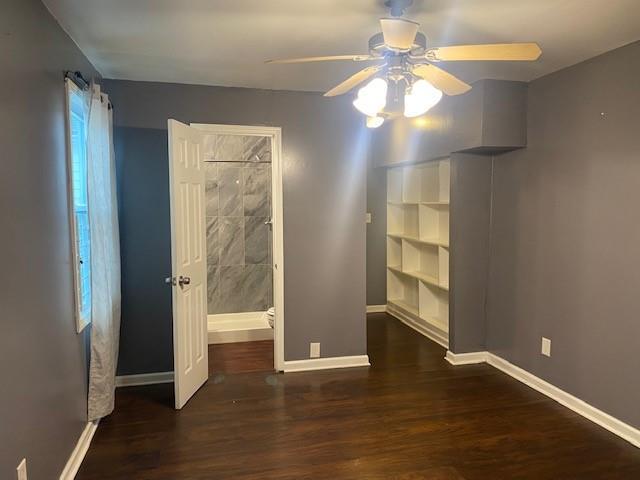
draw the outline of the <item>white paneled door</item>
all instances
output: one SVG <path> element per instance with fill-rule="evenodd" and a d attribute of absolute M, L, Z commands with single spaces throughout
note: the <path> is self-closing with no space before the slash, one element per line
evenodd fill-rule
<path fill-rule="evenodd" d="M 175 403 L 176 409 L 180 409 L 208 379 L 207 322 L 206 245 L 205 240 L 205 180 L 203 160 L 202 135 L 199 130 L 174 120 L 168 120 L 172 254 L 172 277 L 166 280 L 171 284 L 173 295 L 173 324 Z"/>

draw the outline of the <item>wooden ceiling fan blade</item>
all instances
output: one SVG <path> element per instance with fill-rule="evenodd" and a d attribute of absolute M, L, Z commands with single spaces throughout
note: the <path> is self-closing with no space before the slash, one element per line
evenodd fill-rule
<path fill-rule="evenodd" d="M 406 19 L 398 18 L 382 18 L 380 20 L 384 41 L 387 46 L 393 49 L 402 50 L 410 50 L 412 47 L 419 27 L 418 23 Z"/>
<path fill-rule="evenodd" d="M 473 45 L 464 45 L 445 47 L 440 47 L 432 49 L 427 52 L 427 59 L 432 54 L 435 60 L 448 61 L 533 61 L 538 59 L 542 52 L 539 46 L 535 43 L 514 43 L 512 44 L 495 44 Z"/>
<path fill-rule="evenodd" d="M 436 88 L 440 90 L 447 95 L 453 96 L 465 93 L 471 89 L 471 86 L 449 73 L 431 64 L 424 64 L 414 67 L 412 73 L 422 78 L 430 83 Z"/>
<path fill-rule="evenodd" d="M 356 86 L 363 82 L 377 73 L 382 68 L 381 64 L 380 66 L 370 66 L 358 72 L 347 79 L 324 94 L 324 96 L 329 97 L 337 96 L 346 93 Z"/>
<path fill-rule="evenodd" d="M 298 58 L 284 59 L 268 60 L 264 62 L 267 64 L 282 64 L 305 63 L 315 62 L 332 61 L 340 61 L 344 60 L 361 61 L 374 60 L 377 58 L 370 55 L 337 55 L 333 56 L 326 56 L 306 57 Z"/>

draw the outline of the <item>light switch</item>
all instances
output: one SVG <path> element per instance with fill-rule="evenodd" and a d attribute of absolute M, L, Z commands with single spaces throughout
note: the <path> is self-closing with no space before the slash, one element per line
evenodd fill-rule
<path fill-rule="evenodd" d="M 366 215 L 366 223 L 368 224 L 372 223 L 372 217 L 371 213 L 367 212 Z"/>
<path fill-rule="evenodd" d="M 542 336 L 541 351 L 542 355 L 549 357 L 551 356 L 551 340 L 547 338 L 543 337 Z"/>

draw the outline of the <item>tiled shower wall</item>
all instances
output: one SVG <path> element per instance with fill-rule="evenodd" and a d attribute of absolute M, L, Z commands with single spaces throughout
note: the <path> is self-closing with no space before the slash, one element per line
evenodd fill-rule
<path fill-rule="evenodd" d="M 271 218 L 271 146 L 269 137 L 229 135 L 209 135 L 205 140 L 206 207 L 208 286 L 208 313 L 213 314 L 264 311 L 273 305 L 271 247 L 271 228 L 264 223 Z"/>

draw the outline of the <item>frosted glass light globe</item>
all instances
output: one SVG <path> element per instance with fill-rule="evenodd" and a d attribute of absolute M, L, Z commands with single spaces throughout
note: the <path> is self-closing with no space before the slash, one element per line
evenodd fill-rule
<path fill-rule="evenodd" d="M 404 117 L 415 117 L 424 114 L 439 102 L 442 97 L 442 92 L 425 80 L 422 79 L 417 81 L 409 88 L 405 94 Z"/>
<path fill-rule="evenodd" d="M 387 90 L 388 86 L 386 80 L 379 78 L 375 78 L 370 82 L 359 90 L 356 100 L 354 100 L 353 105 L 362 113 L 370 117 L 376 117 L 379 112 L 383 110 L 386 104 Z"/>
<path fill-rule="evenodd" d="M 381 126 L 384 122 L 384 118 L 382 117 L 377 116 L 371 117 L 371 116 L 366 118 L 366 126 L 369 128 L 377 128 Z"/>

